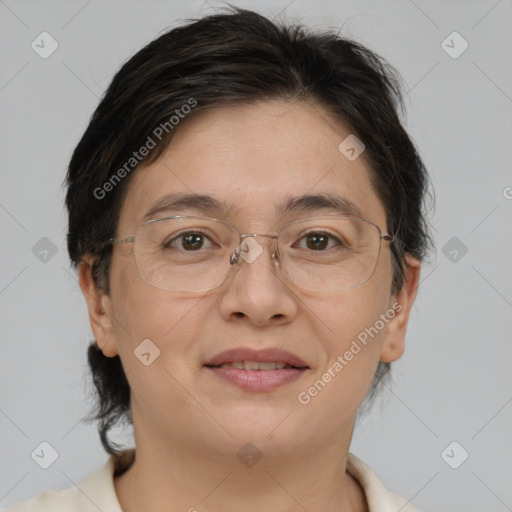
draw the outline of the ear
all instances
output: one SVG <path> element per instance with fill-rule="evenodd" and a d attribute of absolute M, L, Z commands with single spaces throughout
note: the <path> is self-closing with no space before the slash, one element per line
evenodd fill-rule
<path fill-rule="evenodd" d="M 419 260 L 411 256 L 405 256 L 410 266 L 405 271 L 405 276 L 403 285 L 401 289 L 391 301 L 390 308 L 395 312 L 395 316 L 387 324 L 385 337 L 380 355 L 380 360 L 384 362 L 391 362 L 396 360 L 402 355 L 404 350 L 405 336 L 410 312 L 416 296 L 419 282 L 421 264 Z"/>
<path fill-rule="evenodd" d="M 92 268 L 95 258 L 91 255 L 86 255 L 82 259 L 78 266 L 78 275 L 80 287 L 86 301 L 89 315 L 90 323 L 98 346 L 106 357 L 115 357 L 118 353 L 113 332 L 113 323 L 111 311 L 111 303 L 110 298 L 97 284 L 94 280 L 92 273 Z"/>

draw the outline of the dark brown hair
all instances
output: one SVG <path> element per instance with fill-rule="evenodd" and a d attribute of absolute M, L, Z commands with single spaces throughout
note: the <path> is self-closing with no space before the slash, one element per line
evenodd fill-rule
<path fill-rule="evenodd" d="M 69 213 L 68 250 L 75 269 L 85 254 L 94 254 L 93 276 L 98 285 L 109 294 L 109 270 L 112 248 L 106 241 L 115 236 L 121 206 L 133 173 L 158 159 L 179 127 L 170 119 L 179 115 L 185 105 L 195 105 L 189 117 L 202 110 L 269 99 L 317 101 L 353 132 L 365 145 L 365 155 L 371 165 L 373 186 L 386 211 L 388 232 L 399 238 L 392 246 L 393 281 L 391 293 L 396 293 L 402 286 L 407 265 L 406 253 L 423 260 L 431 243 L 426 221 L 424 204 L 428 188 L 427 173 L 412 141 L 402 126 L 399 116 L 403 109 L 400 78 L 397 72 L 379 56 L 365 47 L 334 32 L 313 33 L 302 25 L 271 21 L 257 13 L 232 7 L 229 12 L 208 16 L 167 32 L 147 45 L 126 62 L 112 80 L 72 156 L 68 170 L 66 203 Z M 97 395 L 93 420 L 100 420 L 98 427 L 102 444 L 109 454 L 117 453 L 117 445 L 108 439 L 108 431 L 121 419 L 131 423 L 130 390 L 119 356 L 107 359 L 93 341 L 88 350 L 88 359 Z M 156 145 L 140 162 L 131 160 L 134 152 L 146 144 L 150 135 L 163 125 L 168 128 L 152 138 Z M 380 362 L 368 398 L 374 397 L 378 382 L 389 372 L 389 363 Z"/>

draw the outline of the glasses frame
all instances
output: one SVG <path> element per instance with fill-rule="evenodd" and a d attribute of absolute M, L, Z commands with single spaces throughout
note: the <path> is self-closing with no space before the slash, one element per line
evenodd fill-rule
<path fill-rule="evenodd" d="M 135 233 L 121 238 L 110 238 L 103 246 L 134 242 L 137 234 L 145 225 L 164 220 L 189 218 L 216 221 L 224 224 L 239 234 L 239 242 L 229 259 L 230 266 L 236 264 L 239 260 L 243 240 L 249 237 L 253 238 L 258 236 L 270 238 L 278 240 L 280 233 L 291 224 L 321 218 L 329 217 L 329 215 L 319 215 L 312 217 L 298 219 L 289 222 L 280 228 L 279 233 L 242 233 L 233 225 L 223 220 L 209 217 L 204 217 L 189 215 L 177 215 L 157 218 L 149 220 L 140 225 Z M 377 229 L 379 236 L 379 248 L 375 266 L 372 273 L 365 281 L 347 289 L 355 289 L 367 283 L 374 275 L 379 261 L 383 240 L 392 244 L 398 240 L 395 236 L 385 233 L 383 234 L 379 226 L 368 220 L 357 217 L 338 215 L 336 217 L 344 219 L 360 221 L 370 225 Z M 276 250 L 272 252 L 272 259 L 278 268 L 280 267 L 279 246 L 277 246 Z M 222 285 L 225 281 L 229 273 L 229 269 L 224 278 L 216 286 L 204 291 L 210 291 Z M 140 270 L 137 264 L 137 269 L 142 279 L 150 286 L 161 289 L 149 283 L 140 273 Z M 295 286 L 302 288 L 302 287 L 294 283 Z"/>

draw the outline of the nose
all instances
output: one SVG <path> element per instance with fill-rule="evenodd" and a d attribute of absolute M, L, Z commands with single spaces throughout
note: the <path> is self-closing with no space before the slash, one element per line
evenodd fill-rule
<path fill-rule="evenodd" d="M 228 321 L 236 320 L 249 322 L 256 326 L 279 325 L 290 322 L 297 313 L 297 307 L 296 296 L 280 271 L 280 263 L 275 239 L 276 235 L 247 235 L 231 256 L 230 262 L 233 266 L 230 276 L 222 286 L 222 297 L 220 306 L 221 314 Z"/>

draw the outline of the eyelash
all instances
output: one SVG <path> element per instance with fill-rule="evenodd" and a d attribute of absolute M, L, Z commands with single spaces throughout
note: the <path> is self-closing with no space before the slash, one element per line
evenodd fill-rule
<path fill-rule="evenodd" d="M 165 249 L 170 248 L 172 243 L 178 240 L 182 239 L 186 236 L 194 235 L 198 235 L 204 237 L 209 240 L 212 244 L 214 243 L 211 239 L 207 234 L 200 231 L 188 231 L 176 235 L 170 240 L 162 244 Z M 344 242 L 334 235 L 327 232 L 321 231 L 311 231 L 303 234 L 298 240 L 299 242 L 308 236 L 314 235 L 319 236 L 327 236 L 330 240 L 334 240 L 337 246 L 339 246 L 342 248 L 346 248 L 347 246 Z M 188 252 L 194 252 L 192 251 L 185 251 Z"/>

